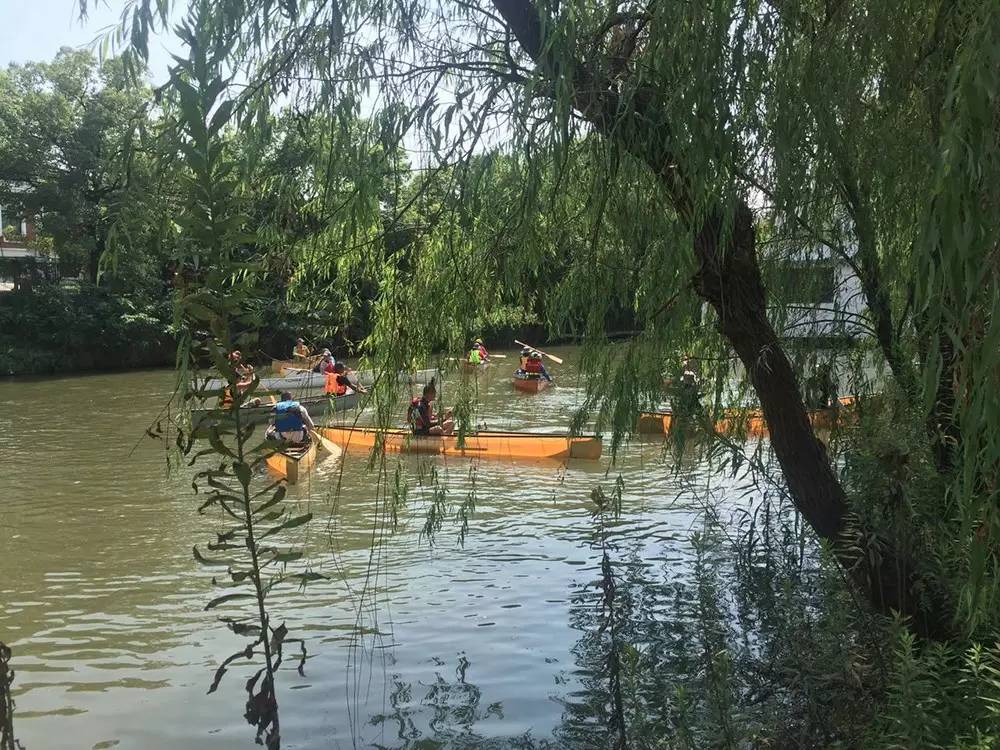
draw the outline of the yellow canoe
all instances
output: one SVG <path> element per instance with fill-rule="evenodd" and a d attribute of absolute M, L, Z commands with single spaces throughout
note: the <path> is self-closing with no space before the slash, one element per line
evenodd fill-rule
<path fill-rule="evenodd" d="M 273 454 L 266 459 L 267 466 L 273 471 L 286 478 L 287 484 L 296 484 L 299 480 L 301 474 L 305 472 L 316 462 L 319 449 L 319 442 L 314 440 L 304 446 L 292 446 Z"/>
<path fill-rule="evenodd" d="M 730 409 L 725 412 L 723 417 L 715 422 L 716 431 L 725 434 L 735 433 L 752 437 L 768 437 L 768 427 L 762 411 L 754 409 Z M 854 397 L 839 398 L 840 408 L 817 409 L 808 411 L 808 417 L 814 428 L 829 430 L 838 424 L 843 424 L 855 401 Z M 655 434 L 664 435 L 669 433 L 672 422 L 672 413 L 668 411 L 641 412 L 637 422 L 637 432 L 641 434 Z"/>
<path fill-rule="evenodd" d="M 600 458 L 603 449 L 600 437 L 557 435 L 536 433 L 483 431 L 465 436 L 464 442 L 460 447 L 458 436 L 417 436 L 405 429 L 391 429 L 380 431 L 372 428 L 318 427 L 318 431 L 322 436 L 347 449 L 372 450 L 380 433 L 384 436 L 384 449 L 388 451 L 453 455 L 468 457 L 546 459 L 564 460 L 569 458 L 595 460 Z"/>
<path fill-rule="evenodd" d="M 278 376 L 282 376 L 296 372 L 311 370 L 321 359 L 323 355 L 312 355 L 306 358 L 297 358 L 290 360 L 272 360 L 271 365 L 271 371 Z"/>

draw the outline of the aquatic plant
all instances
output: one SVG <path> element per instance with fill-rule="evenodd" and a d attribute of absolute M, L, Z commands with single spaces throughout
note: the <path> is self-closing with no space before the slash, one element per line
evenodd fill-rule
<path fill-rule="evenodd" d="M 189 198 L 176 220 L 186 240 L 178 293 L 175 298 L 175 326 L 178 331 L 178 394 L 182 405 L 231 396 L 232 406 L 215 422 L 194 425 L 180 420 L 176 442 L 193 466 L 212 460 L 213 464 L 196 472 L 191 483 L 197 493 L 206 492 L 197 512 L 217 514 L 224 526 L 202 550 L 195 544 L 192 554 L 201 565 L 226 571 L 211 580 L 219 592 L 205 606 L 205 610 L 231 612 L 220 618 L 236 635 L 248 638 L 246 646 L 222 660 L 207 691 L 212 694 L 234 664 L 259 661 L 261 665 L 247 678 L 245 719 L 255 727 L 257 740 L 272 750 L 280 748 L 281 738 L 276 679 L 287 647 L 295 643 L 299 649 L 298 671 L 302 673 L 307 655 L 304 640 L 291 637 L 285 624 L 276 621 L 268 606 L 268 596 L 281 583 L 301 587 L 326 577 L 307 567 L 296 567 L 304 553 L 281 543 L 283 533 L 307 525 L 313 514 L 296 512 L 284 504 L 286 485 L 260 478 L 263 462 L 279 448 L 244 421 L 241 407 L 255 397 L 257 378 L 247 387 L 227 355 L 239 345 L 245 347 L 252 316 L 245 311 L 254 289 L 239 282 L 252 264 L 244 249 L 254 236 L 246 230 L 247 218 L 240 210 L 240 175 L 222 133 L 235 104 L 224 96 L 228 87 L 221 77 L 222 49 L 211 43 L 206 16 L 194 11 L 177 29 L 191 56 L 179 61 L 170 81 L 177 98 L 168 117 L 176 131 L 178 148 L 186 166 L 184 181 Z M 199 376 L 207 362 L 226 384 L 213 390 Z"/>
<path fill-rule="evenodd" d="M 15 706 L 11 691 L 14 678 L 14 673 L 10 666 L 11 650 L 6 644 L 0 641 L 0 750 L 23 750 L 23 746 L 16 739 L 14 733 L 14 710 Z"/>

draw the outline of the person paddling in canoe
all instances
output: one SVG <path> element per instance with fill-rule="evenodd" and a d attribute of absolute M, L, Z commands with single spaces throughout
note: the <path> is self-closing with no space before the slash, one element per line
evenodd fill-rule
<path fill-rule="evenodd" d="M 468 362 L 473 365 L 486 364 L 489 360 L 489 354 L 484 345 L 481 338 L 476 338 L 471 346 L 468 357 Z"/>
<path fill-rule="evenodd" d="M 306 344 L 303 338 L 297 338 L 295 346 L 293 349 L 292 358 L 294 360 L 308 360 L 311 354 L 309 347 Z"/>
<path fill-rule="evenodd" d="M 692 418 L 703 413 L 703 407 L 700 401 L 700 379 L 698 373 L 698 363 L 692 356 L 688 355 L 683 360 L 680 377 L 672 382 L 672 392 L 671 400 L 673 412 L 680 419 Z"/>
<path fill-rule="evenodd" d="M 520 376 L 525 374 L 527 362 L 532 350 L 526 346 L 520 350 L 519 367 L 515 374 Z"/>
<path fill-rule="evenodd" d="M 367 389 L 350 379 L 346 365 L 342 362 L 336 362 L 333 372 L 327 372 L 325 375 L 325 382 L 324 391 L 327 395 L 338 396 L 343 396 L 354 392 L 363 393 L 367 393 Z"/>
<path fill-rule="evenodd" d="M 312 368 L 312 372 L 322 374 L 333 373 L 335 370 L 335 361 L 329 349 L 324 349 L 321 354 L 320 359 Z"/>
<path fill-rule="evenodd" d="M 523 368 L 525 376 L 529 378 L 542 378 L 551 382 L 552 378 L 549 374 L 544 366 L 541 354 L 537 351 L 530 351 L 525 359 Z"/>
<path fill-rule="evenodd" d="M 413 399 L 408 410 L 408 420 L 414 435 L 451 435 L 454 430 L 454 421 L 452 411 L 448 410 L 443 417 L 436 417 L 432 405 L 437 396 L 435 383 L 433 379 L 424 386 L 422 397 Z"/>
<path fill-rule="evenodd" d="M 235 350 L 229 354 L 227 358 L 238 378 L 237 385 L 237 390 L 241 393 L 245 391 L 252 385 L 254 376 L 254 370 L 253 366 L 247 363 L 243 362 L 240 350 Z M 233 396 L 229 387 L 224 387 L 221 403 L 222 408 L 231 408 L 234 402 Z M 255 405 L 251 403 L 247 405 Z"/>
<path fill-rule="evenodd" d="M 306 408 L 293 398 L 291 392 L 285 390 L 281 395 L 281 401 L 273 407 L 274 421 L 267 431 L 266 438 L 274 440 L 284 440 L 291 443 L 298 444 L 308 443 L 310 438 L 310 432 L 316 428 Z"/>

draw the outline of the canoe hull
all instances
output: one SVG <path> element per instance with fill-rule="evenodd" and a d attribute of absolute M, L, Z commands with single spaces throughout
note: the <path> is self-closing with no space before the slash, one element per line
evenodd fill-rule
<path fill-rule="evenodd" d="M 768 425 L 761 411 L 753 409 L 732 409 L 726 411 L 723 417 L 715 422 L 715 431 L 725 434 L 734 434 L 760 438 L 769 436 Z M 830 430 L 837 426 L 847 423 L 852 417 L 853 396 L 839 399 L 841 405 L 837 408 L 817 409 L 807 411 L 807 416 L 814 429 L 823 430 Z M 672 422 L 672 413 L 668 411 L 642 412 L 637 421 L 636 431 L 641 434 L 665 435 L 669 433 Z"/>
<path fill-rule="evenodd" d="M 321 355 L 313 355 L 307 358 L 286 360 L 272 360 L 271 365 L 271 371 L 278 376 L 285 376 L 289 370 L 309 370 L 321 360 Z"/>
<path fill-rule="evenodd" d="M 516 389 L 526 393 L 537 393 L 545 389 L 551 385 L 551 381 L 542 377 L 521 377 L 516 375 L 512 377 L 512 386 Z"/>
<path fill-rule="evenodd" d="M 348 411 L 358 406 L 360 394 L 352 393 L 335 398 L 323 397 L 302 399 L 298 402 L 305 407 L 315 422 L 334 413 Z M 192 409 L 192 428 L 198 430 L 224 423 L 235 424 L 232 411 L 224 409 Z M 240 412 L 241 424 L 263 424 L 269 422 L 273 414 L 273 404 L 266 404 L 258 407 L 244 407 Z"/>
<path fill-rule="evenodd" d="M 267 466 L 273 471 L 284 477 L 288 484 L 296 484 L 300 479 L 316 461 L 319 449 L 319 443 L 314 440 L 304 446 L 293 446 L 275 453 L 266 459 Z"/>
<path fill-rule="evenodd" d="M 293 372 L 284 376 L 275 376 L 260 378 L 257 390 L 262 392 L 287 390 L 297 394 L 307 391 L 322 390 L 325 386 L 325 375 L 321 373 L 305 372 Z M 401 371 L 398 375 L 399 382 L 406 384 L 422 383 L 427 382 L 438 374 L 439 370 L 432 368 L 411 372 Z M 359 371 L 353 374 L 359 384 L 366 387 L 373 385 L 375 380 L 375 374 L 371 371 Z M 206 390 L 218 391 L 229 385 L 220 379 L 212 379 L 206 382 Z"/>
<path fill-rule="evenodd" d="M 550 435 L 534 433 L 500 432 L 483 432 L 467 436 L 460 446 L 458 436 L 417 436 L 405 430 L 393 429 L 381 431 L 370 428 L 347 428 L 327 427 L 318 429 L 321 435 L 346 449 L 372 450 L 381 434 L 383 450 L 393 452 L 422 453 L 475 457 L 567 460 L 571 459 L 598 460 L 602 452 L 601 439 L 595 436 L 582 436 Z"/>

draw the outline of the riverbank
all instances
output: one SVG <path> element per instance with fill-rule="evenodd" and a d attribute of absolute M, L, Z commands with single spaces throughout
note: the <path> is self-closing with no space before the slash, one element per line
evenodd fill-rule
<path fill-rule="evenodd" d="M 71 285 L 50 284 L 36 287 L 30 291 L 16 291 L 0 294 L 0 374 L 13 376 L 149 368 L 173 364 L 175 348 L 171 327 L 173 306 L 167 296 L 156 299 L 150 293 L 117 294 L 107 288 L 87 283 L 76 283 Z"/>

